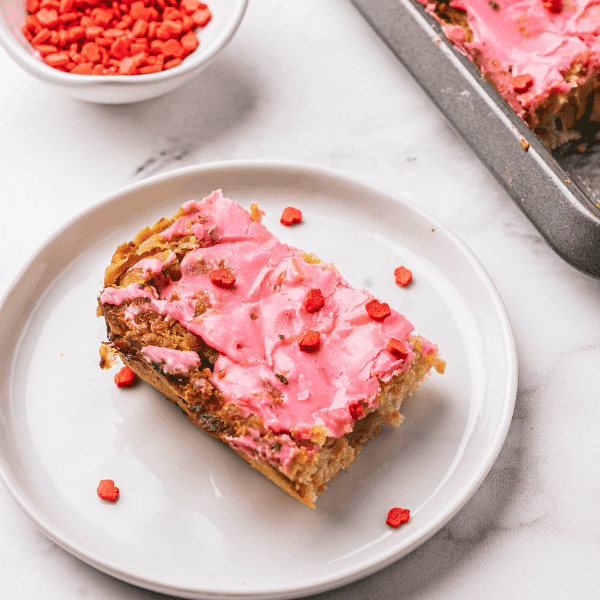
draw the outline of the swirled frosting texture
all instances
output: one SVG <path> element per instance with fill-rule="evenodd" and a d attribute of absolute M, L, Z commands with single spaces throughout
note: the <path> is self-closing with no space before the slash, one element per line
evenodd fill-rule
<path fill-rule="evenodd" d="M 215 192 L 201 202 L 190 201 L 182 206 L 184 214 L 160 235 L 167 240 L 192 234 L 198 238 L 198 246 L 185 254 L 180 263 L 181 278 L 174 282 L 163 274 L 154 278 L 158 271 L 157 259 L 140 261 L 147 280 L 145 284 L 134 283 L 122 288 L 105 288 L 100 302 L 118 305 L 129 299 L 139 298 L 135 305 L 137 310 L 152 309 L 167 318 L 176 320 L 219 352 L 211 382 L 247 415 L 261 416 L 265 426 L 276 433 L 291 433 L 295 438 L 309 440 L 317 431 L 337 438 L 352 429 L 353 423 L 349 407 L 358 402 L 373 406 L 380 389 L 380 381 L 387 381 L 396 373 L 408 371 L 414 355 L 408 337 L 413 328 L 406 318 L 395 311 L 381 322 L 370 319 L 364 304 L 374 296 L 367 292 L 353 288 L 332 267 L 307 261 L 302 252 L 281 242 L 239 205 Z M 297 339 L 308 329 L 320 332 L 322 345 L 314 352 L 301 351 Z M 209 273 L 216 268 L 228 268 L 236 278 L 232 288 L 223 288 L 211 282 Z M 310 313 L 304 308 L 303 301 L 310 288 L 319 288 L 325 299 L 323 309 Z M 385 349 L 390 336 L 400 340 L 408 350 L 408 357 L 402 361 Z M 208 309 L 197 315 L 196 304 L 199 295 L 208 301 Z M 164 358 L 155 348 L 146 352 Z M 426 353 L 436 348 L 426 344 Z"/>

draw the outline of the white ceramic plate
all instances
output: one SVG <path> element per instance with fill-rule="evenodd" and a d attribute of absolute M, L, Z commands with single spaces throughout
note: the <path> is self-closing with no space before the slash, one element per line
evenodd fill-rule
<path fill-rule="evenodd" d="M 478 260 L 447 228 L 415 206 L 334 172 L 302 165 L 244 162 L 215 164 L 176 171 L 129 187 L 73 220 L 40 249 L 9 290 L 0 309 L 0 471 L 6 487 L 37 526 L 62 547 L 102 571 L 142 587 L 187 598 L 292 598 L 341 586 L 379 570 L 415 549 L 443 526 L 469 499 L 490 469 L 505 439 L 516 397 L 516 359 L 511 331 L 500 297 Z M 417 331 L 437 343 L 448 364 L 445 375 L 434 374 L 402 408 L 407 419 L 399 429 L 390 428 L 369 444 L 348 471 L 332 482 L 312 511 L 286 495 L 239 459 L 231 450 L 191 425 L 178 409 L 145 383 L 119 390 L 113 383 L 114 372 L 99 369 L 98 348 L 106 333 L 102 320 L 95 317 L 96 297 L 102 286 L 103 271 L 118 244 L 131 239 L 140 228 L 174 212 L 183 201 L 202 197 L 219 188 L 246 207 L 254 200 L 266 211 L 265 224 L 283 240 L 334 263 L 352 284 L 366 288 L 409 317 Z M 115 505 L 102 502 L 94 492 L 100 479 L 113 478 L 122 493 Z M 395 506 L 411 509 L 411 521 L 396 530 L 385 525 L 388 509 Z M 304 223 L 288 229 L 278 223 L 281 211 L 287 204 L 303 209 Z M 407 289 L 395 285 L 392 271 L 401 264 L 413 269 L 414 281 Z"/>

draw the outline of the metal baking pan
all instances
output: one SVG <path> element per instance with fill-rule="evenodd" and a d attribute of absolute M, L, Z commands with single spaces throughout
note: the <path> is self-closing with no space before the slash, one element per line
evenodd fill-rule
<path fill-rule="evenodd" d="M 416 79 L 464 140 L 507 191 L 549 244 L 565 261 L 589 275 L 600 278 L 600 198 L 600 155 L 569 154 L 557 159 L 542 144 L 481 74 L 470 60 L 455 49 L 451 42 L 446 39 L 438 23 L 424 11 L 424 7 L 411 0 L 351 0 L 358 9 Z"/>

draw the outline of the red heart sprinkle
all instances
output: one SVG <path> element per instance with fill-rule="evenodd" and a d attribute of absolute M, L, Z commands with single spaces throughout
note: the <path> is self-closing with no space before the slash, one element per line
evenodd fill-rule
<path fill-rule="evenodd" d="M 386 345 L 386 350 L 399 359 L 404 360 L 408 357 L 408 351 L 400 341 L 394 338 L 390 338 Z"/>
<path fill-rule="evenodd" d="M 357 420 L 362 416 L 363 412 L 363 408 L 361 404 L 360 403 L 356 403 L 349 406 L 350 416 L 351 416 L 353 420 Z"/>
<path fill-rule="evenodd" d="M 533 85 L 533 81 L 532 77 L 528 74 L 525 74 L 514 77 L 512 81 L 513 88 L 516 93 L 524 93 L 530 89 Z"/>
<path fill-rule="evenodd" d="M 388 303 L 382 303 L 378 300 L 374 298 L 365 304 L 365 308 L 369 316 L 373 319 L 379 321 L 381 321 L 392 314 L 391 313 Z"/>
<path fill-rule="evenodd" d="M 301 211 L 293 207 L 286 207 L 283 211 L 280 220 L 281 223 L 287 226 L 290 226 L 297 223 L 300 223 L 302 219 L 302 215 Z"/>
<path fill-rule="evenodd" d="M 405 523 L 409 520 L 410 514 L 410 510 L 396 507 L 390 510 L 387 517 L 386 524 L 392 527 L 396 528 Z"/>
<path fill-rule="evenodd" d="M 97 494 L 101 499 L 106 500 L 111 502 L 115 502 L 119 495 L 119 490 L 114 484 L 113 480 L 108 479 L 106 480 L 101 480 L 99 485 L 97 489 Z"/>
<path fill-rule="evenodd" d="M 219 268 L 214 270 L 209 273 L 209 278 L 211 282 L 219 287 L 226 289 L 230 288 L 234 285 L 236 280 L 235 277 L 231 271 L 225 268 Z"/>
<path fill-rule="evenodd" d="M 135 374 L 129 367 L 125 366 L 120 369 L 120 370 L 114 377 L 114 381 L 118 387 L 129 387 L 134 383 L 135 379 Z"/>
<path fill-rule="evenodd" d="M 303 302 L 303 305 L 307 312 L 312 313 L 317 311 L 323 308 L 325 301 L 320 289 L 316 288 L 311 288 L 313 289 L 309 289 Z"/>
<path fill-rule="evenodd" d="M 298 340 L 298 343 L 301 350 L 305 352 L 313 352 L 319 349 L 320 345 L 320 332 L 313 330 L 307 330 L 302 334 Z"/>
<path fill-rule="evenodd" d="M 543 4 L 544 8 L 554 14 L 561 12 L 562 8 L 562 0 L 544 0 L 542 4 Z"/>
<path fill-rule="evenodd" d="M 394 270 L 395 282 L 399 285 L 406 287 L 412 280 L 412 273 L 408 268 L 407 270 L 403 265 Z"/>

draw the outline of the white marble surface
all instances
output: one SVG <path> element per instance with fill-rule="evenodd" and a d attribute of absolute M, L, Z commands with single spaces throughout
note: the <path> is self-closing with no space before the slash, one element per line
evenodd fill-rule
<path fill-rule="evenodd" d="M 182 166 L 223 159 L 286 159 L 329 166 L 404 196 L 441 219 L 469 245 L 494 280 L 507 307 L 519 353 L 519 386 L 514 417 L 504 448 L 486 481 L 456 517 L 418 550 L 384 570 L 354 584 L 319 596 L 333 600 L 386 599 L 463 600 L 467 598 L 559 598 L 596 599 L 600 593 L 600 436 L 600 282 L 575 271 L 552 252 L 514 204 L 446 124 L 433 105 L 347 0 L 288 2 L 252 0 L 243 23 L 231 45 L 202 76 L 166 97 L 130 106 L 96 106 L 62 97 L 24 74 L 0 51 L 3 83 L 0 87 L 0 174 L 3 223 L 0 259 L 0 292 L 4 292 L 38 242 L 82 210 L 124 185 Z M 130 586 L 99 572 L 70 555 L 40 533 L 0 485 L 0 597 L 20 599 L 149 599 L 163 596 Z"/>

